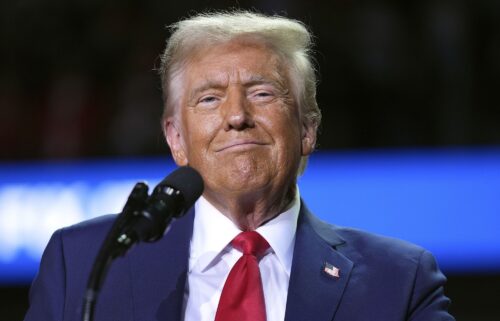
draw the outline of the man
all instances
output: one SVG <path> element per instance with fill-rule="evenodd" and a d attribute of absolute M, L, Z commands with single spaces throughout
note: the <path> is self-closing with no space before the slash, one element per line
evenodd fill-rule
<path fill-rule="evenodd" d="M 175 24 L 163 56 L 161 71 L 165 102 L 163 128 L 175 162 L 180 166 L 188 165 L 200 171 L 205 184 L 204 193 L 187 215 L 173 223 L 169 232 L 157 243 L 139 245 L 113 264 L 102 289 L 96 309 L 96 320 L 250 320 L 286 321 L 426 320 L 454 320 L 447 312 L 449 301 L 443 294 L 444 279 L 431 254 L 417 246 L 351 229 L 332 226 L 318 220 L 300 198 L 295 179 L 303 170 L 308 156 L 314 149 L 320 114 L 315 98 L 315 76 L 310 57 L 311 36 L 301 23 L 289 19 L 236 12 L 232 13 L 200 15 Z M 79 320 L 86 280 L 94 257 L 114 217 L 108 216 L 57 231 L 49 243 L 30 293 L 31 305 L 25 320 Z M 250 247 L 260 248 L 255 253 Z"/>

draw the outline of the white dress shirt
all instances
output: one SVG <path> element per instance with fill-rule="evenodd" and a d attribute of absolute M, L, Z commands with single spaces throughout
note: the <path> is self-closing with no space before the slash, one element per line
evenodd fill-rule
<path fill-rule="evenodd" d="M 231 268 L 243 254 L 229 244 L 241 231 L 232 221 L 221 213 L 202 196 L 195 204 L 195 214 L 189 261 L 189 266 L 184 301 L 184 321 L 213 321 L 224 284 Z M 300 207 L 300 198 L 298 188 L 290 208 L 256 230 L 270 243 L 270 248 L 259 262 L 266 308 L 267 321 L 284 321 L 286 302 L 295 241 L 296 226 Z"/>

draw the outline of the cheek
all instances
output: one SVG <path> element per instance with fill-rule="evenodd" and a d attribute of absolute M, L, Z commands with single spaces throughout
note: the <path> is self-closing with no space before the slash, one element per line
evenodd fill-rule
<path fill-rule="evenodd" d="M 207 156 L 210 145 L 218 130 L 220 121 L 217 116 L 200 114 L 198 113 L 191 112 L 184 118 L 185 129 L 186 129 L 184 133 L 188 147 L 190 158 L 197 157 L 205 157 Z"/>
<path fill-rule="evenodd" d="M 288 110 L 284 110 L 279 114 L 274 114 L 269 116 L 269 125 L 273 132 L 276 137 L 281 137 L 285 144 L 289 144 L 291 148 L 295 145 L 300 143 L 301 135 L 300 124 L 298 114 Z"/>
<path fill-rule="evenodd" d="M 273 152 L 274 166 L 282 168 L 294 167 L 300 161 L 301 155 L 301 133 L 299 125 L 298 117 L 292 113 L 285 111 L 287 112 L 270 114 L 264 116 L 262 125 L 266 131 L 272 138 L 276 144 Z"/>

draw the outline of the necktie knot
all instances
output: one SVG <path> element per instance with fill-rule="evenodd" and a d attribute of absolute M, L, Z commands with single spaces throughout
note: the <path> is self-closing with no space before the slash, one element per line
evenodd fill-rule
<path fill-rule="evenodd" d="M 233 239 L 231 243 L 233 247 L 243 252 L 244 255 L 251 255 L 257 258 L 261 258 L 265 252 L 270 246 L 268 242 L 258 233 L 255 231 L 245 231 L 247 232 L 242 232 Z"/>

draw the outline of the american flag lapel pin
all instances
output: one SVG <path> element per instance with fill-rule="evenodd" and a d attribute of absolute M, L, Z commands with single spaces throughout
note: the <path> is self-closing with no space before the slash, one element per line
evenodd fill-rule
<path fill-rule="evenodd" d="M 340 269 L 331 264 L 327 262 L 325 262 L 323 270 L 328 276 L 335 278 L 339 278 L 340 276 Z"/>

